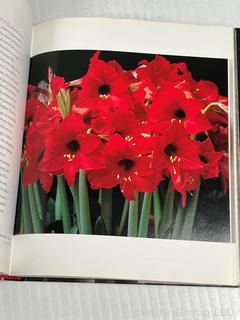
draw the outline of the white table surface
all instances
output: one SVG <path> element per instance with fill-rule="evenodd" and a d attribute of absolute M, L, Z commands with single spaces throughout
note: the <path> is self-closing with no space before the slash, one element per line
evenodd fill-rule
<path fill-rule="evenodd" d="M 206 320 L 210 319 L 219 320 L 227 320 L 240 319 L 240 292 L 238 288 L 232 288 L 185 286 L 109 284 L 57 282 L 13 282 L 1 281 L 0 286 L 0 320 L 38 320 L 42 319 L 51 320 L 69 320 L 74 319 L 93 320 L 156 320 Z M 60 17 L 85 16 L 92 16 L 139 19 L 186 23 L 240 26 L 240 0 L 125 0 L 27 0 L 32 8 L 34 23 Z"/>
<path fill-rule="evenodd" d="M 172 22 L 199 24 L 226 25 L 233 26 L 240 26 L 240 0 L 40 0 L 27 0 L 33 9 L 33 13 L 34 23 L 38 23 L 50 19 L 62 17 L 85 16 L 89 16 L 138 19 Z"/>
<path fill-rule="evenodd" d="M 235 288 L 225 288 L 186 286 L 146 285 L 104 284 L 40 282 L 2 282 L 0 288 L 0 320 L 7 320 L 122 320 L 213 320 L 231 320 L 240 319 L 240 291 Z"/>

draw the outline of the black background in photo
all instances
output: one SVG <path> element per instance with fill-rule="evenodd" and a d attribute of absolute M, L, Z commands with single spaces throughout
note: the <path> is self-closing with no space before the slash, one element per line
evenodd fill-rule
<path fill-rule="evenodd" d="M 47 71 L 49 66 L 52 67 L 56 75 L 63 76 L 67 82 L 69 81 L 80 78 L 87 73 L 90 59 L 96 51 L 94 50 L 72 50 L 68 51 L 56 51 L 38 55 L 31 59 L 30 76 L 29 84 L 36 85 L 42 80 L 47 81 Z M 227 96 L 228 94 L 228 88 L 227 59 L 221 59 L 205 58 L 162 55 L 172 63 L 184 62 L 187 64 L 188 70 L 192 72 L 193 77 L 196 81 L 207 80 L 214 82 L 218 86 L 220 94 Z M 105 61 L 116 60 L 121 65 L 123 69 L 128 70 L 135 69 L 138 62 L 145 59 L 149 61 L 154 59 L 155 54 L 134 53 L 123 52 L 101 51 L 100 58 Z"/>
<path fill-rule="evenodd" d="M 223 195 L 222 188 L 219 179 L 211 179 L 202 183 L 197 213 L 194 225 L 193 240 L 229 242 L 230 237 L 229 206 L 229 199 L 228 195 Z M 40 54 L 31 59 L 29 84 L 38 85 L 40 81 L 48 81 L 48 68 L 50 65 L 56 75 L 64 77 L 66 82 L 80 78 L 85 75 L 88 69 L 90 60 L 96 50 L 69 50 L 65 51 L 58 51 Z M 228 96 L 228 76 L 227 59 L 205 58 L 178 56 L 162 55 L 172 63 L 185 62 L 195 81 L 206 80 L 214 82 L 218 87 L 220 95 Z M 123 52 L 101 51 L 100 58 L 106 61 L 115 60 L 126 70 L 136 69 L 138 61 L 145 59 L 149 61 L 155 58 L 155 54 L 133 53 Z M 91 194 L 93 210 L 93 212 L 97 212 L 93 204 L 97 202 L 97 196 L 96 191 Z M 114 188 L 115 198 L 122 198 L 118 188 Z M 116 224 L 116 215 L 112 222 Z M 98 217 L 93 217 L 94 221 Z M 122 212 L 117 209 L 116 211 Z"/>

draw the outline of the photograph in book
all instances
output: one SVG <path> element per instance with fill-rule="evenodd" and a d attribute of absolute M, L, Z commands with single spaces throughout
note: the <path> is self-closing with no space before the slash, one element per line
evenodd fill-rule
<path fill-rule="evenodd" d="M 229 168 L 228 145 L 229 139 L 228 116 L 228 60 L 222 59 L 123 52 L 84 50 L 67 50 L 40 54 L 31 59 L 30 77 L 25 122 L 21 172 L 15 229 L 15 234 L 46 233 L 86 234 L 226 242 L 230 242 L 229 195 Z"/>

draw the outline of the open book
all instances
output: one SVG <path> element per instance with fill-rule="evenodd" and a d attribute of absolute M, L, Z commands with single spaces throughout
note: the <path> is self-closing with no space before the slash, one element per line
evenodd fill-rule
<path fill-rule="evenodd" d="M 67 277 L 113 279 L 235 286 L 239 284 L 238 181 L 238 121 L 237 96 L 236 31 L 232 28 L 183 25 L 152 22 L 95 18 L 79 18 L 54 20 L 32 27 L 31 13 L 23 0 L 0 3 L 0 229 L 0 272 L 4 274 L 33 277 Z"/>

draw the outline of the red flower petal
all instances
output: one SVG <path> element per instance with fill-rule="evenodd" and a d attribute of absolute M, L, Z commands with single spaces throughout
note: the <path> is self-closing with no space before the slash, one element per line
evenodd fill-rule
<path fill-rule="evenodd" d="M 79 135 L 77 140 L 78 140 L 80 145 L 80 149 L 81 153 L 85 154 L 86 155 L 95 151 L 100 144 L 100 139 L 99 137 L 92 134 L 87 134 L 83 135 Z"/>
<path fill-rule="evenodd" d="M 87 176 L 92 189 L 102 189 L 100 188 L 110 189 L 114 187 L 118 184 L 118 180 L 116 178 L 118 173 L 117 170 L 113 170 L 103 169 L 104 170 L 96 171 L 88 171 Z"/>
<path fill-rule="evenodd" d="M 135 189 L 133 187 L 132 182 L 126 179 L 126 180 L 123 181 L 120 185 L 120 189 L 123 194 L 124 195 L 126 199 L 133 201 L 135 200 Z"/>
<path fill-rule="evenodd" d="M 201 80 L 200 82 L 196 83 L 196 85 L 193 92 L 194 92 L 194 94 L 195 98 L 199 100 L 206 105 L 212 102 L 214 102 L 218 101 L 218 88 L 215 83 L 208 81 Z"/>
<path fill-rule="evenodd" d="M 40 174 L 40 182 L 42 186 L 46 193 L 48 193 L 50 191 L 53 181 L 53 176 L 49 174 L 41 173 Z"/>

